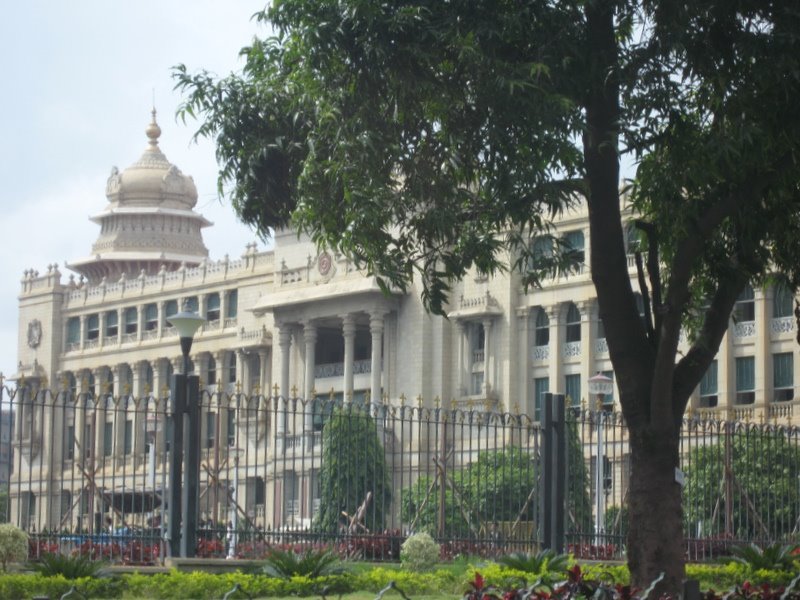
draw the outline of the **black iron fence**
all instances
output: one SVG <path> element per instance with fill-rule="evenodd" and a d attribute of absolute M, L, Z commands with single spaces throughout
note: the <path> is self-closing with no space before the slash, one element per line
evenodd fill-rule
<path fill-rule="evenodd" d="M 345 402 L 332 398 L 302 399 L 202 392 L 199 433 L 194 440 L 200 455 L 199 517 L 196 552 L 198 556 L 262 557 L 273 546 L 331 545 L 344 555 L 379 560 L 396 560 L 401 542 L 412 532 L 428 531 L 442 544 L 443 554 L 499 555 L 514 551 L 533 551 L 564 539 L 565 550 L 590 558 L 623 558 L 628 521 L 625 506 L 630 471 L 627 438 L 621 415 L 576 408 L 567 409 L 565 421 L 545 410 L 545 425 L 523 415 L 498 412 L 493 406 L 457 407 L 399 399 L 394 403 Z M 168 552 L 171 433 L 172 412 L 168 397 L 135 397 L 65 391 L 36 390 L 25 383 L 17 388 L 0 388 L 0 495 L 0 516 L 31 533 L 31 556 L 59 551 L 139 564 L 160 562 Z M 728 422 L 696 417 L 685 419 L 682 441 L 687 550 L 690 559 L 722 554 L 733 543 L 787 541 L 797 538 L 800 514 L 800 433 L 796 428 Z M 564 406 L 558 395 L 552 406 Z"/>

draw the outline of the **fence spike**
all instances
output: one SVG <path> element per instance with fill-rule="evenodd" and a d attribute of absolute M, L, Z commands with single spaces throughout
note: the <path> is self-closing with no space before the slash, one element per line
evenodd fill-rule
<path fill-rule="evenodd" d="M 274 397 L 275 396 L 276 398 L 279 394 L 280 389 L 278 384 L 276 382 L 273 386 Z"/>

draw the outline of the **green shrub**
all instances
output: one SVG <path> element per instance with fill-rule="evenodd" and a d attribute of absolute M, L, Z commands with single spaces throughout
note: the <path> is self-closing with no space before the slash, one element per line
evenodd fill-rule
<path fill-rule="evenodd" d="M 409 536 L 401 546 L 400 556 L 403 567 L 414 570 L 430 570 L 439 560 L 440 550 L 439 546 L 428 533 L 423 532 Z"/>
<path fill-rule="evenodd" d="M 105 562 L 92 560 L 89 556 L 85 555 L 72 556 L 55 553 L 46 553 L 41 555 L 38 560 L 30 562 L 28 566 L 35 572 L 45 576 L 51 576 L 60 575 L 67 579 L 76 579 L 86 577 L 97 577 L 107 565 Z"/>
<path fill-rule="evenodd" d="M 312 578 L 316 578 L 327 575 L 341 574 L 344 570 L 337 555 L 330 550 L 320 550 L 308 549 L 302 552 L 284 551 L 273 549 L 268 553 L 264 564 L 261 569 L 263 573 L 273 577 L 288 579 L 294 576 L 304 576 Z"/>
<path fill-rule="evenodd" d="M 3 572 L 6 572 L 8 562 L 18 562 L 26 559 L 28 551 L 28 535 L 22 530 L 12 524 L 4 523 L 0 525 L 0 562 Z"/>
<path fill-rule="evenodd" d="M 770 570 L 791 571 L 796 569 L 796 565 L 797 557 L 792 554 L 797 549 L 797 545 L 784 545 L 777 543 L 762 548 L 755 544 L 731 547 L 732 561 L 743 564 L 755 570 L 762 569 Z"/>
<path fill-rule="evenodd" d="M 552 549 L 546 549 L 535 554 L 531 554 L 520 552 L 514 553 L 497 558 L 496 562 L 506 567 L 532 574 L 542 574 L 548 571 L 563 575 L 569 565 L 569 555 L 557 554 Z"/>

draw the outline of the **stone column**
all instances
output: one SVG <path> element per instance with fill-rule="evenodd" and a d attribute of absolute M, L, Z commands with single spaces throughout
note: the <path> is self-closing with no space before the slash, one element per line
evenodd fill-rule
<path fill-rule="evenodd" d="M 456 388 L 459 395 L 464 396 L 469 395 L 469 384 L 467 372 L 466 357 L 466 353 L 465 346 L 467 342 L 466 335 L 466 325 L 464 321 L 460 319 L 456 321 L 457 338 L 456 379 Z"/>
<path fill-rule="evenodd" d="M 87 315 L 80 315 L 79 320 L 80 318 L 80 335 L 79 346 L 82 351 L 85 347 L 85 344 L 87 332 L 86 327 L 87 319 Z"/>
<path fill-rule="evenodd" d="M 133 446 L 132 450 L 134 455 L 144 454 L 146 440 L 145 436 L 146 422 L 147 398 L 144 391 L 145 383 L 145 371 L 147 362 L 141 360 L 131 365 L 132 385 L 132 392 L 135 402 L 131 402 L 131 406 L 133 421 Z"/>
<path fill-rule="evenodd" d="M 228 300 L 228 290 L 224 290 L 220 292 L 220 303 L 219 307 L 220 313 L 220 329 L 225 329 L 225 324 Z"/>
<path fill-rule="evenodd" d="M 768 304 L 766 295 L 762 287 L 756 287 L 754 291 L 755 333 L 754 353 L 755 387 L 755 404 L 760 404 L 764 406 L 764 416 L 768 415 L 768 407 L 772 400 L 774 387 L 771 356 L 770 355 L 770 308 Z"/>
<path fill-rule="evenodd" d="M 95 441 L 94 439 L 95 446 L 94 455 L 98 461 L 104 457 L 104 441 L 105 433 L 106 411 L 107 396 L 103 394 L 102 386 L 100 382 L 104 369 L 98 368 L 93 371 L 95 379 L 95 387 L 99 389 L 97 405 L 95 412 L 94 433 Z"/>
<path fill-rule="evenodd" d="M 115 457 L 122 457 L 124 454 L 124 447 L 125 427 L 128 416 L 127 407 L 128 392 L 130 385 L 127 380 L 123 380 L 122 375 L 126 370 L 124 363 L 113 367 L 114 379 L 116 386 L 114 397 L 115 401 L 113 415 L 113 420 L 114 442 L 112 452 Z"/>
<path fill-rule="evenodd" d="M 144 327 L 144 311 L 142 305 L 136 305 L 137 317 L 137 338 L 136 336 L 137 341 L 141 341 L 142 339 Z"/>
<path fill-rule="evenodd" d="M 490 351 L 491 346 L 490 342 L 492 325 L 492 320 L 486 317 L 482 322 L 484 333 L 484 345 L 483 349 L 484 359 L 484 394 L 487 399 L 491 396 L 491 392 L 493 383 L 493 369 L 492 371 L 493 362 Z"/>
<path fill-rule="evenodd" d="M 594 326 L 596 320 L 595 315 L 597 311 L 597 304 L 596 300 L 591 300 L 578 304 L 578 308 L 581 314 L 581 368 L 580 372 L 581 380 L 581 394 L 588 399 L 586 387 L 589 378 L 595 375 L 595 337 L 596 329 Z M 581 398 L 573 398 L 573 402 L 580 407 Z"/>
<path fill-rule="evenodd" d="M 101 347 L 105 345 L 107 315 L 107 311 L 100 311 L 98 318 L 99 326 L 98 345 Z"/>
<path fill-rule="evenodd" d="M 126 331 L 125 311 L 122 307 L 117 310 L 117 319 L 118 327 L 117 344 L 118 346 L 122 344 L 123 337 Z"/>
<path fill-rule="evenodd" d="M 345 404 L 351 402 L 354 390 L 354 350 L 356 330 L 354 316 L 351 314 L 346 314 L 342 316 L 342 328 L 344 343 L 344 369 L 343 396 Z"/>
<path fill-rule="evenodd" d="M 159 358 L 151 363 L 153 371 L 153 396 L 159 400 L 155 405 L 155 415 L 160 431 L 156 434 L 155 441 L 156 450 L 160 453 L 165 452 L 167 426 L 166 411 L 168 407 L 165 399 L 164 388 L 169 386 L 166 376 L 167 359 Z"/>
<path fill-rule="evenodd" d="M 380 404 L 381 400 L 381 376 L 382 366 L 381 362 L 382 338 L 384 327 L 384 312 L 372 311 L 370 315 L 371 353 L 371 375 L 370 402 L 374 404 Z"/>
<path fill-rule="evenodd" d="M 314 388 L 315 380 L 315 350 L 318 333 L 316 325 L 311 321 L 307 321 L 303 323 L 303 334 L 305 349 L 304 408 L 304 423 L 303 427 L 306 451 L 311 451 L 313 447 L 313 414 L 315 390 Z"/>
<path fill-rule="evenodd" d="M 162 338 L 165 327 L 165 322 L 166 314 L 165 316 L 166 301 L 161 300 L 157 302 L 157 318 L 158 322 L 157 327 L 157 338 L 160 339 Z"/>
<path fill-rule="evenodd" d="M 288 399 L 290 395 L 289 387 L 290 383 L 290 356 L 292 335 L 288 325 L 283 324 L 278 326 L 279 340 L 279 345 L 281 352 L 281 367 L 279 389 L 279 393 L 284 399 Z M 276 433 L 279 437 L 285 434 L 287 402 L 277 399 L 277 406 Z"/>
<path fill-rule="evenodd" d="M 260 348 L 258 351 L 258 358 L 260 365 L 260 372 L 258 385 L 260 394 L 267 396 L 270 394 L 269 385 L 270 387 L 271 376 L 268 372 L 269 368 L 268 357 L 268 351 L 264 348 Z"/>

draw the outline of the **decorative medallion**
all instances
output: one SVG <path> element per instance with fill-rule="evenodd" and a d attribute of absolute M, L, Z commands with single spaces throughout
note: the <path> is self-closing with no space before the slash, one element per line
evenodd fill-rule
<path fill-rule="evenodd" d="M 29 322 L 27 332 L 27 343 L 30 348 L 37 348 L 41 342 L 42 336 L 42 327 L 41 323 L 37 318 Z"/>
<path fill-rule="evenodd" d="M 318 268 L 319 272 L 322 276 L 326 276 L 330 271 L 332 264 L 332 259 L 329 253 L 324 251 L 319 255 L 318 260 Z"/>

